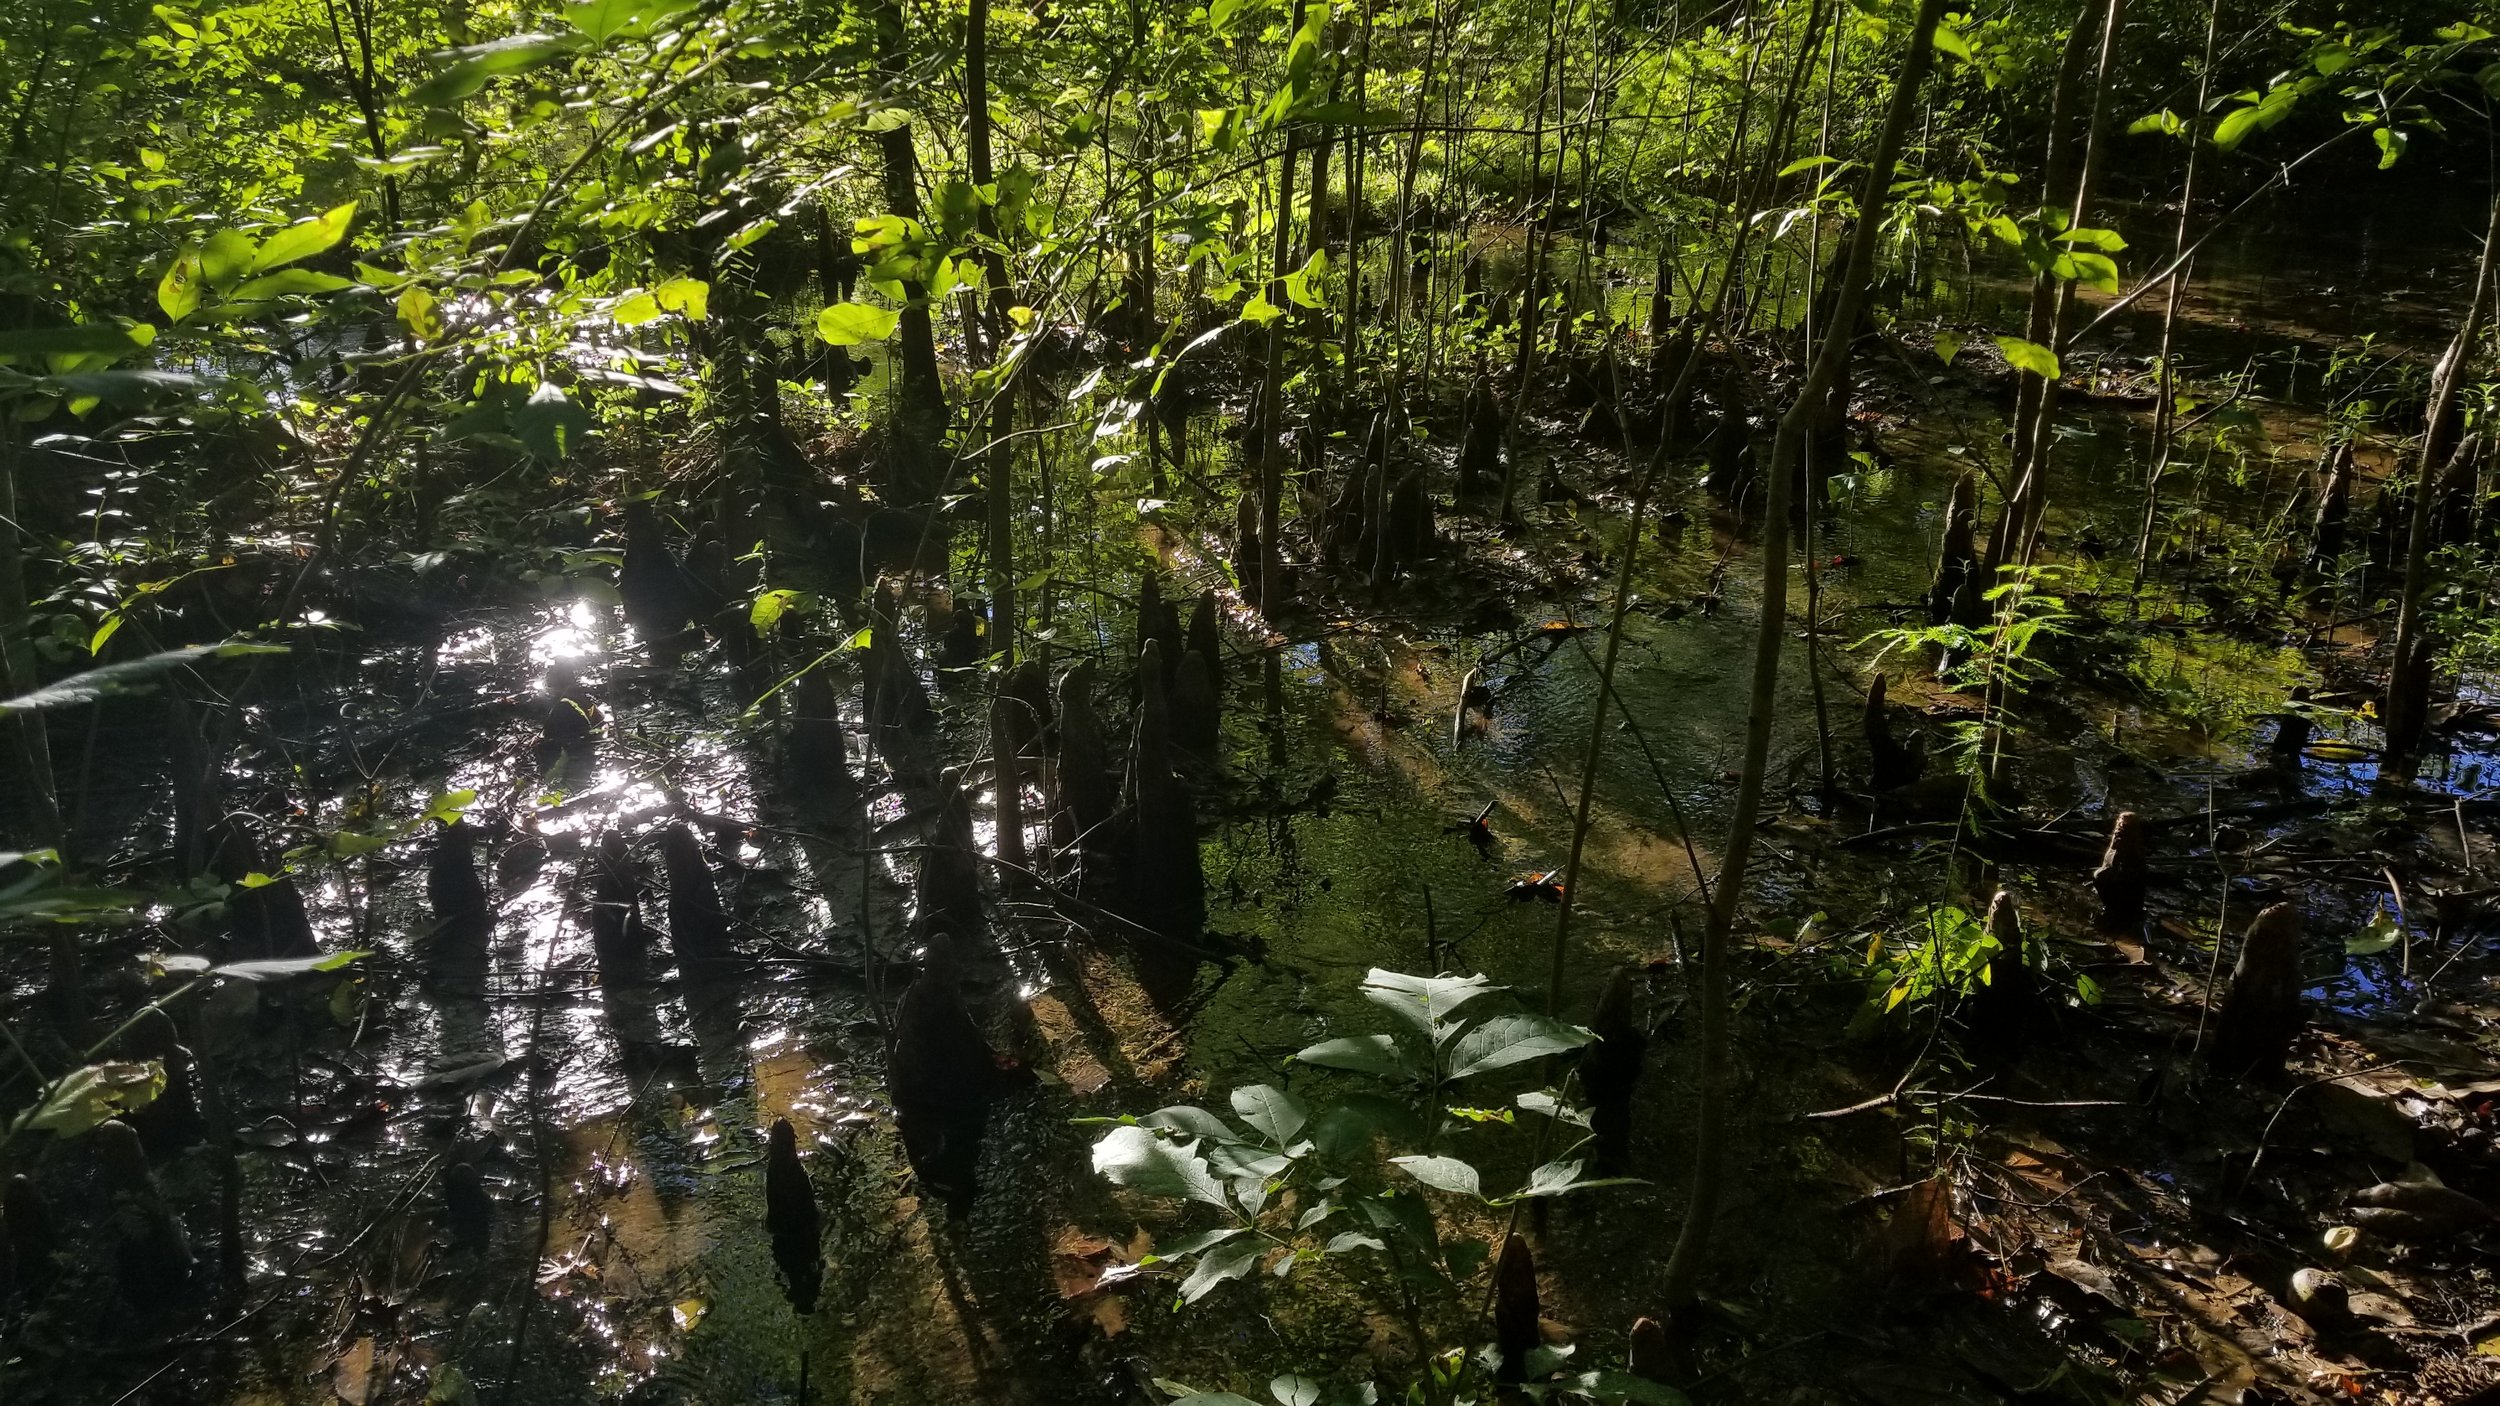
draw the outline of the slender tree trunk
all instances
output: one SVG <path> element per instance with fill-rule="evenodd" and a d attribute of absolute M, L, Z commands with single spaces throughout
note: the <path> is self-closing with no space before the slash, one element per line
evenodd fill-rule
<path fill-rule="evenodd" d="M 934 342 L 934 330 L 926 287 L 916 280 L 904 281 L 905 304 L 897 321 L 900 342 L 900 422 L 889 438 L 889 452 L 896 462 L 895 484 L 906 498 L 922 502 L 942 491 L 944 485 L 931 482 L 928 467 L 937 461 L 931 446 L 945 427 L 946 410 Z M 884 192 L 890 213 L 917 220 L 921 215 L 914 130 L 908 121 L 879 134 Z M 899 97 L 909 80 L 903 14 L 899 0 L 883 0 L 875 12 L 876 64 L 880 82 L 891 97 Z"/>
<path fill-rule="evenodd" d="M 2422 605 L 2428 591 L 2433 527 L 2440 485 L 2457 443 L 2456 416 L 2460 390 L 2490 312 L 2495 249 L 2500 249 L 2500 185 L 2495 186 L 2489 223 L 2463 323 L 2435 369 L 2413 484 L 2404 571 L 2384 714 L 2388 752 L 2393 758 L 2410 759 L 2418 751 L 2426 725 L 2430 669 Z"/>
<path fill-rule="evenodd" d="M 1004 378 L 990 384 L 983 468 L 987 491 L 987 545 L 990 573 L 991 651 L 1002 655 L 1002 668 L 1014 664 L 1016 639 L 1021 620 L 1016 598 L 1017 567 L 1013 539 L 1016 513 L 1013 484 L 1013 394 Z M 968 163 L 973 184 L 988 187 L 994 180 L 987 59 L 988 0 L 969 0 L 965 50 Z M 987 244 L 982 256 L 989 301 L 985 341 L 995 368 L 1003 357 L 1009 321 L 1004 313 L 1010 302 L 1003 259 L 996 247 L 997 232 L 991 206 L 982 203 L 977 210 L 977 229 Z"/>
<path fill-rule="evenodd" d="M 19 446 L 13 435 L 0 431 L 0 686 L 11 698 L 30 690 L 39 682 L 31 639 L 17 488 Z M 15 740 L 19 772 L 26 798 L 25 818 L 37 831 L 24 847 L 49 846 L 66 852 L 68 838 L 64 832 L 43 713 L 31 710 L 18 712 L 9 724 Z"/>
<path fill-rule="evenodd" d="M 1998 567 L 2019 557 L 2019 528 L 2038 489 L 2030 457 L 2045 379 L 2030 371 L 2018 371 L 2006 495 L 1980 567 L 1983 589 L 1993 585 Z M 2052 95 L 2049 136 L 2040 188 L 2044 206 L 2066 188 L 2073 107 L 2089 45 L 2088 7 L 2072 26 Z M 2047 272 L 2035 276 L 2023 339 L 2045 346 L 2055 338 L 2056 282 Z"/>
<path fill-rule="evenodd" d="M 1666 1273 L 1665 1295 L 1673 1305 L 1691 1302 L 1722 1189 L 1727 1096 L 1728 950 L 1763 799 L 1787 609 L 1789 485 L 1803 458 L 1816 407 L 1838 375 L 1848 347 L 1839 330 L 1854 326 L 1871 276 L 1880 220 L 1863 217 L 1855 223 L 1833 300 L 1834 316 L 1798 394 L 1781 418 L 1772 454 L 1762 544 L 1762 596 L 1742 766 L 1730 826 L 1703 944 L 1701 1007 L 1701 1093 L 1691 1197 Z M 1921 0 L 1858 202 L 1862 212 L 1881 209 L 1933 55 L 1933 36 L 1944 0 Z"/>
<path fill-rule="evenodd" d="M 1257 604 L 1271 614 L 1278 606 L 1281 587 L 1280 544 L 1283 467 L 1281 436 L 1283 430 L 1282 397 L 1285 329 L 1291 318 L 1280 314 L 1267 322 L 1264 366 L 1260 389 L 1258 438 L 1259 442 Z M 1289 127 L 1283 144 L 1276 187 L 1271 275 L 1266 295 L 1269 304 L 1280 309 L 1290 306 L 1284 280 L 1291 269 L 1294 190 L 1298 143 Z M 1294 0 L 1289 33 L 1299 33 L 1305 18 L 1305 0 Z"/>
<path fill-rule="evenodd" d="M 2130 599 L 2142 588 L 2159 504 L 2160 486 L 2171 456 L 2176 429 L 2174 335 L 2178 315 L 2193 269 L 2187 259 L 2188 231 L 2193 205 L 2201 146 L 2192 128 L 2181 192 L 2179 217 L 2175 227 L 2173 259 L 2178 268 L 2167 291 L 2162 330 L 2153 453 L 2148 472 Z M 2208 106 L 2221 0 L 2210 0 L 2195 109 L 2200 121 Z"/>

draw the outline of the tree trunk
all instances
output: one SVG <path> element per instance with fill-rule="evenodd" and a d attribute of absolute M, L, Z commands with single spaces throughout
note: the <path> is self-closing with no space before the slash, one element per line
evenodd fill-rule
<path fill-rule="evenodd" d="M 1780 421 L 1772 455 L 1762 542 L 1763 585 L 1742 767 L 1726 847 L 1703 944 L 1701 1008 L 1701 1096 L 1691 1197 L 1666 1274 L 1666 1297 L 1678 1305 L 1692 1300 L 1721 1190 L 1727 1100 L 1728 950 L 1765 789 L 1780 656 L 1786 630 L 1789 484 L 1803 457 L 1815 407 L 1836 379 L 1847 349 L 1843 337 L 1826 335 L 1798 394 Z M 1921 87 L 1932 64 L 1932 42 L 1944 0 L 1921 0 L 1860 197 L 1862 211 L 1882 208 Z M 1881 221 L 1863 218 L 1854 226 L 1835 296 L 1833 329 L 1854 325 L 1870 276 Z"/>

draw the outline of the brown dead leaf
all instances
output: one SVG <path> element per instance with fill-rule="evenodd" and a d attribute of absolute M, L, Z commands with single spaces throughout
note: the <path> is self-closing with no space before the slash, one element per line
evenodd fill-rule
<path fill-rule="evenodd" d="M 332 1376 L 333 1389 L 337 1398 L 349 1406 L 367 1406 L 375 1394 L 375 1368 L 377 1349 L 375 1340 L 369 1336 L 358 1339 L 334 1364 Z"/>

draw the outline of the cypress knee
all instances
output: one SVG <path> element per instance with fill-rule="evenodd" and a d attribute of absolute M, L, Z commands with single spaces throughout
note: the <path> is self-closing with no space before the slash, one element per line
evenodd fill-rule
<path fill-rule="evenodd" d="M 1168 1007 L 1186 993 L 1199 965 L 1193 948 L 1204 925 L 1204 886 L 1193 802 L 1171 767 L 1169 707 L 1161 686 L 1162 664 L 1159 642 L 1149 640 L 1142 651 L 1139 672 L 1141 696 L 1128 776 L 1127 807 L 1131 820 L 1129 854 L 1122 873 L 1128 918 L 1162 940 L 1145 942 L 1137 949 L 1139 976 L 1151 996 Z"/>
<path fill-rule="evenodd" d="M 2313 520 L 2309 566 L 2312 573 L 2322 577 L 2332 577 L 2343 552 L 2349 515 L 2355 457 L 2349 440 L 2334 445 L 2325 455 L 2318 478 L 2318 501 Z"/>
<path fill-rule="evenodd" d="M 846 735 L 840 713 L 838 693 L 822 665 L 802 673 L 792 687 L 793 700 L 787 750 L 794 785 L 801 795 L 825 797 L 837 811 L 856 809 L 862 791 L 849 765 Z"/>
<path fill-rule="evenodd" d="M 1974 1040 L 1983 1052 L 2004 1062 L 2020 1058 L 2040 1010 L 2040 997 L 2019 916 L 2018 903 L 2009 891 L 1997 891 L 1986 916 L 1986 931 L 1999 944 L 1986 963 L 1981 983 L 1973 993 L 1970 1020 Z"/>
<path fill-rule="evenodd" d="M 1200 761 L 1214 761 L 1220 738 L 1219 702 L 1209 680 L 1205 658 L 1193 650 L 1183 657 L 1171 695 L 1170 712 L 1173 745 Z"/>
<path fill-rule="evenodd" d="M 1140 585 L 1138 630 L 1140 647 L 1150 640 L 1160 645 L 1161 672 L 1160 681 L 1167 690 L 1175 683 L 1183 646 L 1182 629 L 1176 608 L 1165 599 L 1159 574 L 1150 568 L 1145 574 Z"/>
<path fill-rule="evenodd" d="M 1931 624 L 1956 623 L 1975 626 L 1977 620 L 1966 618 L 1965 600 L 1966 588 L 1974 583 L 1978 567 L 1975 540 L 1978 491 L 1976 475 L 1966 472 L 1957 479 L 1948 502 L 1937 574 L 1928 596 L 1928 615 Z"/>
<path fill-rule="evenodd" d="M 2275 715 L 2276 727 L 2269 749 L 2275 760 L 2295 764 L 2303 755 L 2313 730 L 2313 722 L 2301 706 L 2308 702 L 2312 691 L 2306 686 L 2297 686 L 2290 691 L 2285 711 Z"/>
<path fill-rule="evenodd" d="M 794 1309 L 802 1315 L 814 1312 L 822 1286 L 823 1265 L 820 1247 L 820 1216 L 814 1189 L 800 1160 L 793 1127 L 786 1119 L 776 1119 L 770 1129 L 765 1174 L 765 1222 L 775 1261 L 783 1276 L 785 1293 Z"/>
<path fill-rule="evenodd" d="M 1094 665 L 1085 660 L 1069 670 L 1061 679 L 1058 694 L 1058 726 L 1051 780 L 1054 842 L 1063 848 L 1082 846 L 1088 853 L 1104 853 L 1110 840 L 1109 827 L 1118 806 L 1117 786 L 1113 778 L 1109 744 L 1093 703 Z"/>
<path fill-rule="evenodd" d="M 17 1174 L 0 1189 L 0 1230 L 4 1230 L 16 1287 L 30 1295 L 49 1282 L 56 1268 L 54 1257 L 59 1247 L 59 1233 L 45 1194 L 27 1175 Z"/>
<path fill-rule="evenodd" d="M 483 1251 L 490 1243 L 495 1215 L 495 1203 L 478 1169 L 466 1161 L 454 1163 L 445 1170 L 443 1181 L 442 1227 L 451 1245 L 457 1252 L 474 1253 Z"/>
<path fill-rule="evenodd" d="M 2132 811 L 2120 813 L 2115 819 L 2101 865 L 2093 872 L 2092 883 L 2100 902 L 2100 924 L 2107 930 L 2133 930 L 2144 922 L 2148 871 L 2145 834 L 2140 818 Z"/>
<path fill-rule="evenodd" d="M 951 938 L 941 934 L 930 937 L 921 974 L 905 989 L 897 1007 L 889 1071 L 890 1093 L 905 1152 L 921 1185 L 959 1215 L 969 1212 L 976 1193 L 979 1152 L 991 1102 L 1011 1083 L 962 997 Z"/>
<path fill-rule="evenodd" d="M 134 1019 L 122 1040 L 123 1048 L 134 1058 L 159 1060 L 164 1070 L 164 1084 L 156 1099 L 124 1116 L 138 1132 L 148 1156 L 160 1161 L 196 1145 L 205 1135 L 206 1124 L 199 1110 L 195 1062 L 190 1051 L 181 1045 L 175 1023 L 161 1007 L 151 1007 Z"/>
<path fill-rule="evenodd" d="M 1879 794 L 1916 782 L 1925 769 L 1925 752 L 1923 746 L 1904 746 L 1894 739 L 1891 731 L 1887 703 L 1887 683 L 1884 675 L 1876 673 L 1869 681 L 1862 726 L 1869 752 L 1871 789 Z"/>
<path fill-rule="evenodd" d="M 2249 928 L 2215 1021 L 2212 1061 L 2218 1071 L 2236 1076 L 2263 1077 L 2280 1073 L 2294 1038 L 2303 1026 L 2299 945 L 2303 922 L 2293 905 L 2278 903 L 2260 912 Z"/>
<path fill-rule="evenodd" d="M 1642 1316 L 1633 1325 L 1630 1334 L 1627 1368 L 1634 1377 L 1663 1384 L 1669 1381 L 1672 1372 L 1670 1343 L 1665 1329 L 1656 1319 Z"/>
<path fill-rule="evenodd" d="M 89 1134 L 102 1178 L 113 1199 L 106 1223 L 121 1287 L 132 1303 L 148 1308 L 162 1307 L 179 1298 L 189 1285 L 195 1261 L 186 1232 L 155 1181 L 137 1132 L 125 1123 L 108 1120 Z"/>
<path fill-rule="evenodd" d="M 429 859 L 428 894 L 434 921 L 425 949 L 426 971 L 437 980 L 462 982 L 482 988 L 487 969 L 492 926 L 492 907 L 476 861 L 476 828 L 460 821 L 440 827 Z"/>
<path fill-rule="evenodd" d="M 1193 606 L 1186 635 L 1186 648 L 1204 659 L 1208 682 L 1220 697 L 1223 686 L 1223 664 L 1221 655 L 1220 604 L 1215 590 L 1208 590 L 1200 594 Z"/>
<path fill-rule="evenodd" d="M 656 511 L 648 500 L 637 499 L 625 506 L 625 547 L 616 585 L 627 622 L 646 645 L 657 654 L 671 658 L 683 652 L 698 610 L 695 582 L 667 546 Z"/>
<path fill-rule="evenodd" d="M 247 817 L 229 815 L 216 824 L 210 869 L 231 888 L 226 898 L 233 960 L 294 959 L 317 955 L 319 949 L 301 893 L 292 877 L 282 874 L 267 856 Z M 255 874 L 278 874 L 274 881 L 246 889 L 241 881 Z"/>
<path fill-rule="evenodd" d="M 944 781 L 921 848 L 915 886 L 916 921 L 922 934 L 944 933 L 963 941 L 977 937 L 981 930 L 980 859 L 972 821 L 970 801 L 960 786 Z"/>
<path fill-rule="evenodd" d="M 1630 1140 L 1632 1099 L 1643 1068 L 1647 1037 L 1636 1008 L 1632 973 L 1620 967 L 1609 976 L 1589 1027 L 1598 1036 L 1581 1057 L 1578 1074 L 1591 1103 L 1591 1122 L 1598 1170 L 1611 1174 L 1620 1170 L 1627 1160 Z"/>
<path fill-rule="evenodd" d="M 1496 1264 L 1494 1283 L 1495 1339 L 1500 1358 L 1496 1379 L 1504 1383 L 1517 1383 L 1525 1380 L 1528 1355 L 1540 1344 L 1540 1304 L 1533 1257 L 1525 1240 L 1515 1233 L 1508 1236 Z"/>
<path fill-rule="evenodd" d="M 664 833 L 662 846 L 668 885 L 667 910 L 671 943 L 684 976 L 695 978 L 719 974 L 734 955 L 725 911 L 693 831 L 682 823 L 672 823 Z"/>
<path fill-rule="evenodd" d="M 1047 672 L 1040 660 L 1028 657 L 1008 675 L 1001 695 L 1016 705 L 1009 717 L 1012 738 L 1018 756 L 1032 757 L 1042 755 L 1042 745 L 1055 721 L 1051 687 Z"/>

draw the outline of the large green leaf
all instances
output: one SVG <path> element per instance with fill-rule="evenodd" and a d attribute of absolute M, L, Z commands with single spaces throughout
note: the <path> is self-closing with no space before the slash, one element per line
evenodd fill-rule
<path fill-rule="evenodd" d="M 2021 338 L 1997 335 L 1994 339 L 2008 364 L 2017 370 L 2037 375 L 2048 380 L 2057 380 L 2061 370 L 2058 358 L 2048 348 Z"/>
<path fill-rule="evenodd" d="M 1258 1085 L 1234 1091 L 1229 1098 L 1235 1112 L 1251 1127 L 1260 1133 L 1274 1146 L 1282 1148 L 1291 1144 L 1308 1120 L 1308 1109 L 1289 1093 L 1268 1085 Z"/>
<path fill-rule="evenodd" d="M 1195 1302 L 1224 1282 L 1245 1276 L 1254 1268 L 1265 1247 L 1263 1242 L 1253 1239 L 1228 1242 L 1204 1254 L 1180 1287 L 1180 1302 L 1185 1303 Z"/>
<path fill-rule="evenodd" d="M 345 236 L 357 213 L 358 201 L 350 200 L 315 217 L 280 229 L 260 245 L 250 261 L 247 272 L 256 276 L 321 253 L 338 244 Z M 333 287 L 347 287 L 347 280 L 339 280 Z M 306 291 L 289 288 L 281 291 Z"/>
<path fill-rule="evenodd" d="M 1614 1406 L 1688 1406 L 1689 1400 L 1685 1394 L 1671 1387 L 1616 1370 L 1599 1370 L 1579 1374 L 1558 1383 L 1565 1391 Z"/>
<path fill-rule="evenodd" d="M 105 353 L 122 354 L 150 345 L 157 329 L 146 323 L 89 322 L 64 326 L 0 330 L 0 361 L 47 356 Z"/>
<path fill-rule="evenodd" d="M 118 1115 L 148 1105 L 163 1091 L 165 1075 L 160 1061 L 96 1063 L 71 1072 L 52 1084 L 39 1102 L 16 1120 L 14 1128 L 51 1132 L 64 1138 L 80 1135 Z"/>
<path fill-rule="evenodd" d="M 1367 999 L 1396 1014 L 1417 1031 L 1444 1041 L 1453 1033 L 1447 1023 L 1452 1015 L 1474 1000 L 1500 990 L 1485 975 L 1425 977 L 1372 968 L 1360 991 Z"/>
<path fill-rule="evenodd" d="M 698 0 L 588 0 L 584 3 L 566 4 L 564 18 L 594 43 L 603 43 L 615 36 L 638 37 L 650 34 L 660 21 L 694 9 Z"/>
<path fill-rule="evenodd" d="M 853 302 L 842 302 L 829 305 L 820 312 L 816 323 L 819 336 L 830 345 L 845 346 L 882 341 L 892 335 L 899 320 L 899 311 Z"/>
<path fill-rule="evenodd" d="M 1094 1170 L 1114 1184 L 1148 1194 L 1194 1200 L 1229 1210 L 1223 1186 L 1190 1144 L 1176 1143 L 1141 1125 L 1117 1126 L 1096 1143 L 1092 1151 Z"/>
<path fill-rule="evenodd" d="M 305 296 L 333 292 L 353 286 L 352 279 L 300 268 L 290 268 L 250 280 L 234 290 L 231 296 L 232 301 L 240 303 L 263 301 L 283 296 Z"/>
<path fill-rule="evenodd" d="M 1299 1062 L 1392 1078 L 1416 1078 L 1420 1072 L 1391 1036 L 1383 1034 L 1331 1039 L 1309 1046 L 1290 1057 Z"/>
<path fill-rule="evenodd" d="M 1479 1173 L 1471 1164 L 1456 1158 L 1434 1156 L 1413 1155 L 1390 1158 L 1390 1162 L 1423 1184 L 1445 1191 L 1475 1197 L 1482 1196 Z"/>
<path fill-rule="evenodd" d="M 575 50 L 584 41 L 579 37 L 525 33 L 482 44 L 453 49 L 435 56 L 446 64 L 410 94 L 411 100 L 421 106 L 436 107 L 459 101 L 477 92 L 493 78 L 525 72 Z"/>
<path fill-rule="evenodd" d="M 210 659 L 287 653 L 285 646 L 231 642 L 222 644 L 188 646 L 81 672 L 29 693 L 0 701 L 0 713 L 38 711 L 83 704 L 128 692 L 167 672 Z"/>
<path fill-rule="evenodd" d="M 552 383 L 542 383 L 521 406 L 511 411 L 511 430 L 533 456 L 548 464 L 563 460 L 584 441 L 595 423 L 589 411 Z"/>
<path fill-rule="evenodd" d="M 177 256 L 160 280 L 157 293 L 159 306 L 172 321 L 180 322 L 200 305 L 205 278 L 198 250 L 186 249 Z"/>
<path fill-rule="evenodd" d="M 1547 1056 L 1564 1053 L 1590 1043 L 1596 1037 L 1589 1030 L 1537 1014 L 1512 1014 L 1497 1016 L 1468 1028 L 1451 1048 L 1449 1078 L 1458 1079 Z"/>

